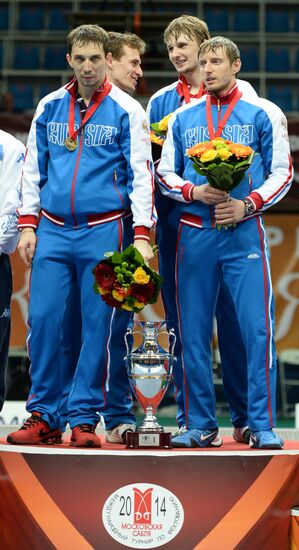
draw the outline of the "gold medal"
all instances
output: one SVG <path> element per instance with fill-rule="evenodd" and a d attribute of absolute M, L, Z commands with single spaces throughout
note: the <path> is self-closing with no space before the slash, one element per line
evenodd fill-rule
<path fill-rule="evenodd" d="M 65 141 L 64 144 L 66 148 L 70 151 L 74 151 L 77 147 L 77 141 L 76 139 L 69 136 L 68 136 Z"/>

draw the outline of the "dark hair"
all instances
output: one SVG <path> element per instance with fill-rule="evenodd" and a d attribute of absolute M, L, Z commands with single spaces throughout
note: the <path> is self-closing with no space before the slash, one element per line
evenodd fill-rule
<path fill-rule="evenodd" d="M 144 54 L 146 48 L 146 44 L 140 37 L 135 34 L 127 32 L 123 33 L 115 32 L 111 31 L 107 33 L 109 38 L 108 50 L 112 55 L 115 59 L 119 60 L 122 56 L 124 52 L 123 51 L 124 46 L 127 46 L 138 51 L 140 55 Z"/>
<path fill-rule="evenodd" d="M 70 55 L 74 45 L 85 45 L 89 43 L 102 44 L 105 55 L 108 53 L 108 44 L 109 40 L 108 33 L 104 29 L 97 25 L 86 24 L 77 27 L 72 30 L 67 36 L 67 50 Z"/>

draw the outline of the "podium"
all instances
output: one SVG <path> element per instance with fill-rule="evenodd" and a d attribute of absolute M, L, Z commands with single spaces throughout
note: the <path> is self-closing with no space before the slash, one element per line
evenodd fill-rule
<path fill-rule="evenodd" d="M 120 445 L 103 444 L 102 449 L 88 449 L 72 448 L 65 444 L 58 446 L 13 446 L 0 439 L 0 526 L 2 548 L 81 550 L 88 549 L 155 548 L 162 546 L 171 550 L 223 550 L 257 548 L 268 550 L 288 548 L 291 523 L 291 512 L 299 503 L 299 441 L 286 442 L 283 451 L 258 451 L 233 442 L 232 438 L 224 437 L 224 445 L 218 449 L 156 450 L 129 450 Z"/>

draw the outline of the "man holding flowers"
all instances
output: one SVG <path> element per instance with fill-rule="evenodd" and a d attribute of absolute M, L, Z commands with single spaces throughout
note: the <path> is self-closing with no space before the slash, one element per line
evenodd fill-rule
<path fill-rule="evenodd" d="M 218 432 L 211 364 L 211 348 L 212 324 L 221 280 L 230 294 L 236 310 L 247 355 L 248 381 L 248 420 L 250 431 L 250 445 L 254 448 L 282 449 L 283 443 L 272 429 L 275 425 L 276 361 L 274 338 L 274 303 L 269 264 L 269 252 L 261 213 L 281 199 L 289 190 L 293 177 L 286 118 L 278 107 L 265 99 L 243 96 L 236 82 L 236 76 L 241 67 L 240 54 L 236 45 L 227 38 L 215 37 L 202 44 L 199 51 L 200 70 L 204 84 L 208 91 L 206 96 L 177 110 L 171 118 L 159 168 L 161 191 L 181 203 L 181 218 L 177 248 L 177 285 L 179 318 L 182 340 L 182 354 L 184 370 L 184 403 L 188 430 L 172 439 L 175 447 L 201 447 L 222 445 Z M 209 147 L 218 138 L 250 147 L 254 152 L 252 163 L 236 186 L 224 189 L 220 185 L 212 186 L 207 176 L 194 169 L 194 146 L 207 142 Z M 241 162 L 237 157 L 242 148 L 236 145 L 232 161 Z M 221 184 L 221 164 L 219 165 L 217 181 Z M 229 346 L 234 347 L 234 335 L 232 331 Z M 230 379 L 237 392 L 237 381 Z M 217 231 L 217 225 L 229 227 Z M 229 164 L 229 158 L 220 162 Z"/>
<path fill-rule="evenodd" d="M 195 101 L 206 93 L 199 64 L 198 52 L 202 43 L 210 37 L 208 28 L 205 22 L 193 16 L 183 15 L 171 21 L 164 33 L 164 41 L 169 53 L 169 59 L 180 75 L 177 81 L 157 91 L 150 99 L 147 110 L 152 129 L 151 138 L 154 153 L 160 160 L 161 150 L 167 131 L 170 114 L 182 105 Z M 243 443 L 249 443 L 249 434 L 247 412 L 247 362 L 246 353 L 232 299 L 224 284 L 221 281 L 216 309 L 218 343 L 221 359 L 224 392 L 230 407 L 231 419 L 234 427 L 233 436 L 236 441 Z M 164 278 L 162 297 L 168 326 L 174 328 L 177 336 L 175 351 L 177 361 L 174 365 L 174 380 L 176 388 L 176 401 L 178 406 L 177 421 L 180 431 L 184 430 L 186 423 L 182 388 L 183 384 L 183 376 L 181 358 L 181 344 L 176 303 L 175 276 L 176 247 L 180 218 L 180 203 L 163 196 L 157 187 L 156 192 L 156 204 L 158 215 L 156 238 L 159 249 L 159 269 Z M 246 81 L 238 80 L 238 86 L 247 95 L 258 96 L 251 85 Z M 212 200 L 219 198 L 218 193 L 210 188 L 206 191 Z M 231 334 L 234 334 L 234 347 L 230 346 L 228 342 Z M 231 379 L 238 380 L 238 384 L 231 384 Z M 154 130 L 158 127 L 158 133 Z"/>
<path fill-rule="evenodd" d="M 29 341 L 32 385 L 26 409 L 32 414 L 21 429 L 8 435 L 8 442 L 14 444 L 33 444 L 61 442 L 60 409 L 64 378 L 61 354 L 65 316 L 68 301 L 77 283 L 80 289 L 82 328 L 80 340 L 80 352 L 67 405 L 69 423 L 72 430 L 71 445 L 77 446 L 100 447 L 101 443 L 95 431 L 99 418 L 98 411 L 104 408 L 105 400 L 104 384 L 109 356 L 110 339 L 113 322 L 113 310 L 100 301 L 93 290 L 93 268 L 107 250 L 121 250 L 123 238 L 123 218 L 127 209 L 131 206 L 136 247 L 146 261 L 154 256 L 149 241 L 149 232 L 155 224 L 149 131 L 145 113 L 138 102 L 106 79 L 106 56 L 108 52 L 109 38 L 107 32 L 97 25 L 82 25 L 69 32 L 67 39 L 68 52 L 67 60 L 75 75 L 71 82 L 41 100 L 37 108 L 30 130 L 23 174 L 23 203 L 19 211 L 19 227 L 21 234 L 18 248 L 21 256 L 28 267 L 32 266 L 29 308 Z"/>
<path fill-rule="evenodd" d="M 113 324 L 111 329 L 109 359 L 107 363 L 105 382 L 105 402 L 99 413 L 104 420 L 106 442 L 124 444 L 127 430 L 135 430 L 136 420 L 134 412 L 130 386 L 124 362 L 124 357 L 126 353 L 126 347 L 124 338 L 131 316 L 129 312 L 116 308 L 113 314 Z M 107 80 L 125 92 L 132 94 L 137 86 L 138 80 L 142 77 L 141 56 L 145 52 L 146 43 L 138 36 L 131 33 L 121 33 L 109 31 L 108 35 L 109 39 L 108 48 L 108 54 L 106 58 Z M 69 304 L 65 316 L 63 347 L 61 355 L 63 363 L 62 371 L 65 375 L 60 411 L 61 427 L 63 431 L 67 415 L 67 403 L 81 348 L 81 318 L 79 289 L 74 288 L 74 295 L 70 297 Z M 122 219 L 123 229 L 123 249 L 134 241 L 134 231 L 132 225 L 132 212 L 128 210 Z"/>

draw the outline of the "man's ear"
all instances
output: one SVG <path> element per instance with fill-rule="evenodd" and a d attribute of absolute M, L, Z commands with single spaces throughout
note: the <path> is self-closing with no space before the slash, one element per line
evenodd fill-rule
<path fill-rule="evenodd" d="M 67 61 L 71 68 L 73 68 L 73 67 L 70 54 L 66 54 L 66 57 Z"/>
<path fill-rule="evenodd" d="M 111 52 L 109 52 L 106 56 L 106 63 L 108 67 L 109 68 L 111 69 L 113 62 L 113 57 Z"/>
<path fill-rule="evenodd" d="M 240 59 L 236 59 L 233 64 L 233 68 L 234 72 L 235 75 L 239 73 L 241 69 L 241 61 Z"/>

